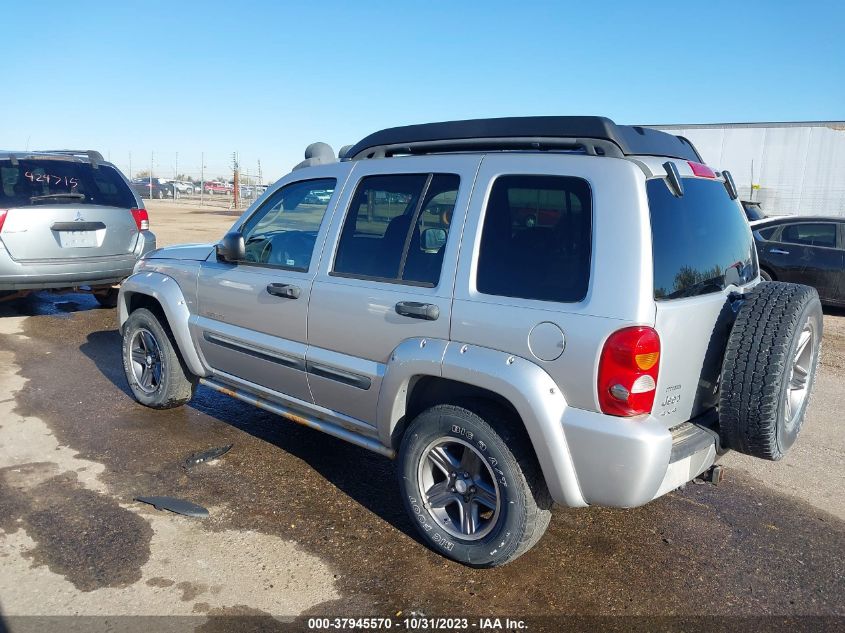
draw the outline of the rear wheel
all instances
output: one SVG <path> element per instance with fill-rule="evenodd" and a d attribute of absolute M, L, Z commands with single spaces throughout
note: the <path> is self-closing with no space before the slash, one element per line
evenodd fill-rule
<path fill-rule="evenodd" d="M 399 455 L 399 480 L 404 504 L 419 532 L 432 549 L 459 562 L 476 567 L 494 567 L 510 562 L 530 549 L 540 538 L 548 526 L 552 502 L 527 438 L 514 430 L 513 422 L 506 422 L 495 408 L 438 405 L 427 410 L 414 419 L 404 434 Z"/>
<path fill-rule="evenodd" d="M 723 446 L 760 458 L 772 460 L 780 460 L 795 441 L 801 429 L 818 365 L 823 325 L 821 305 L 816 290 L 804 285 L 774 282 L 762 282 L 748 295 L 740 309 L 730 335 L 723 363 L 719 407 L 720 434 Z"/>
<path fill-rule="evenodd" d="M 188 370 L 180 356 L 166 322 L 162 323 L 152 311 L 142 308 L 133 312 L 126 321 L 123 332 L 123 363 L 127 380 L 135 398 L 141 403 L 151 408 L 164 409 L 180 406 L 191 400 L 198 381 Z"/>
<path fill-rule="evenodd" d="M 764 269 L 760 269 L 760 276 L 762 280 L 767 281 L 772 281 L 773 279 L 771 275 Z"/>

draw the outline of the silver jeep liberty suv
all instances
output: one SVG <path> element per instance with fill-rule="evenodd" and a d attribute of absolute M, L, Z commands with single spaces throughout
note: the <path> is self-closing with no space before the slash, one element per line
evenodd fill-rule
<path fill-rule="evenodd" d="M 309 147 L 304 161 L 256 200 L 218 244 L 168 247 L 144 257 L 121 289 L 119 303 L 125 373 L 137 401 L 154 409 L 184 405 L 200 384 L 396 460 L 399 484 L 410 519 L 433 549 L 464 564 L 486 568 L 513 560 L 537 543 L 549 523 L 551 505 L 636 507 L 711 471 L 718 456 L 729 449 L 776 461 L 791 447 L 801 427 L 819 356 L 823 317 L 815 289 L 792 284 L 760 282 L 754 242 L 729 172 L 714 173 L 686 139 L 647 128 L 622 126 L 602 117 L 530 117 L 436 123 L 382 130 L 341 151 L 341 160 L 322 142 Z"/>

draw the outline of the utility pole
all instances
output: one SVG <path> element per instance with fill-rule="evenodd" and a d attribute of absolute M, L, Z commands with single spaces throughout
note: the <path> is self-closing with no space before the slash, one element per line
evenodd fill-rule
<path fill-rule="evenodd" d="M 131 181 L 133 179 L 132 166 L 132 153 L 133 152 L 129 151 L 129 177 Z"/>
<path fill-rule="evenodd" d="M 749 196 L 749 200 L 752 201 L 754 200 L 754 161 L 752 158 L 751 163 L 751 178 Z"/>
<path fill-rule="evenodd" d="M 239 167 L 237 154 L 235 151 L 233 154 L 233 173 L 234 188 L 233 195 L 233 207 L 237 209 L 239 206 Z"/>
<path fill-rule="evenodd" d="M 204 160 L 204 151 L 201 155 L 201 167 L 200 190 L 200 205 L 203 206 L 204 204 L 204 167 L 205 169 Z"/>
<path fill-rule="evenodd" d="M 153 195 L 153 189 L 152 180 L 153 176 L 154 154 L 154 150 L 151 153 L 151 158 L 149 178 L 149 193 L 151 199 Z"/>
<path fill-rule="evenodd" d="M 263 185 L 263 177 L 260 158 L 257 162 L 258 174 L 258 183 L 259 185 Z"/>

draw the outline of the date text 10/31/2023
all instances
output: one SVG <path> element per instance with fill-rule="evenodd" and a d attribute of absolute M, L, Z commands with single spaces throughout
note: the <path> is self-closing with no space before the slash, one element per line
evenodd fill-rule
<path fill-rule="evenodd" d="M 309 618 L 307 622 L 308 629 L 314 631 L 348 630 L 355 631 L 382 629 L 446 631 L 460 631 L 469 630 L 483 633 L 497 631 L 520 631 L 528 628 L 526 621 L 521 619 L 490 617 L 468 618 L 413 616 L 398 618 L 382 617 L 366 618 L 327 618 Z"/>

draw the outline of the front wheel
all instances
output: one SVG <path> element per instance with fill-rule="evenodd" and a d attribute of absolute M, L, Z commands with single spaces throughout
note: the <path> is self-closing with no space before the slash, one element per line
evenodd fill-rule
<path fill-rule="evenodd" d="M 475 567 L 494 567 L 510 562 L 530 549 L 544 533 L 550 520 L 551 500 L 534 455 L 525 435 L 515 431 L 512 421 L 506 422 L 495 408 L 438 405 L 427 410 L 414 419 L 404 434 L 399 454 L 399 481 L 404 504 L 419 532 L 432 549 L 463 564 Z"/>
<path fill-rule="evenodd" d="M 132 393 L 138 402 L 152 408 L 161 409 L 173 408 L 183 405 L 191 399 L 197 384 L 197 379 L 188 370 L 180 356 L 166 322 L 162 323 L 152 311 L 142 308 L 131 313 L 124 326 L 122 350 L 124 370 Z"/>

